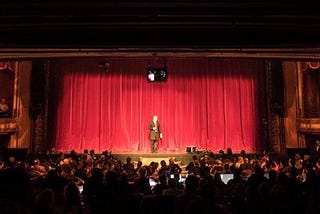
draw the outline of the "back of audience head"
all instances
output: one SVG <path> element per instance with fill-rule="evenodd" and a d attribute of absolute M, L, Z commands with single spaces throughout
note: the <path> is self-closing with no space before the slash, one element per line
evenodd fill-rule
<path fill-rule="evenodd" d="M 143 165 L 142 161 L 139 160 L 137 163 L 137 167 L 141 167 Z"/>
<path fill-rule="evenodd" d="M 118 176 L 116 172 L 112 170 L 108 170 L 105 175 L 104 178 L 104 183 L 107 185 L 112 185 L 117 184 Z"/>
<path fill-rule="evenodd" d="M 16 160 L 14 156 L 10 156 L 12 157 L 9 157 L 8 163 L 8 167 L 16 167 L 17 165 L 17 164 Z"/>
<path fill-rule="evenodd" d="M 147 171 L 146 167 L 141 167 L 138 172 L 139 176 L 142 177 L 146 177 L 147 175 Z"/>
<path fill-rule="evenodd" d="M 186 178 L 185 183 L 185 191 L 191 193 L 197 192 L 196 191 L 198 187 L 199 182 L 199 178 L 198 177 L 193 175 L 190 175 Z"/>
<path fill-rule="evenodd" d="M 78 185 L 74 182 L 73 181 L 68 183 L 67 183 L 64 188 L 64 193 L 65 203 L 68 205 L 81 205 L 81 196 Z"/>
<path fill-rule="evenodd" d="M 44 189 L 43 189 L 36 195 L 34 207 L 35 208 L 34 212 L 36 213 L 47 212 L 54 208 L 55 201 L 54 200 L 54 193 L 52 189 L 46 188 Z"/>
<path fill-rule="evenodd" d="M 103 180 L 103 174 L 101 169 L 97 167 L 93 167 L 91 170 L 91 176 L 92 180 L 99 182 L 102 182 Z"/>
<path fill-rule="evenodd" d="M 229 146 L 226 151 L 227 151 L 227 155 L 232 155 L 233 153 L 231 148 Z"/>
<path fill-rule="evenodd" d="M 192 158 L 193 162 L 194 161 L 198 159 L 197 155 L 193 155 Z"/>
<path fill-rule="evenodd" d="M 168 183 L 167 180 L 168 180 L 166 175 L 165 174 L 161 174 L 159 177 L 159 183 L 162 184 L 167 184 Z"/>
<path fill-rule="evenodd" d="M 128 156 L 126 159 L 126 163 L 131 163 L 131 157 Z"/>

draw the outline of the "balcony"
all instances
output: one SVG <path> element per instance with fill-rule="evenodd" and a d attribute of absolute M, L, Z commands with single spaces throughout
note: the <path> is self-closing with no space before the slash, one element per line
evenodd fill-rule
<path fill-rule="evenodd" d="M 17 132 L 18 126 L 17 127 L 17 122 L 15 118 L 0 118 L 0 135 L 9 134 L 15 134 L 13 133 Z"/>
<path fill-rule="evenodd" d="M 297 118 L 297 131 L 302 132 L 313 134 L 320 134 L 320 118 Z"/>

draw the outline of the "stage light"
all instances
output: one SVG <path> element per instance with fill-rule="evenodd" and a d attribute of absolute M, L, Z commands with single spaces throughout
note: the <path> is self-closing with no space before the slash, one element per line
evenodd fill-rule
<path fill-rule="evenodd" d="M 104 69 L 102 70 L 108 72 L 110 67 L 110 64 L 107 60 L 103 60 L 98 62 L 98 67 Z"/>
<path fill-rule="evenodd" d="M 164 68 L 160 68 L 159 73 L 160 77 L 160 81 L 161 81 L 165 82 L 167 79 L 168 74 L 167 67 L 162 67 Z"/>
<path fill-rule="evenodd" d="M 155 67 L 148 66 L 147 69 L 147 80 L 150 82 L 165 82 L 167 80 L 168 74 L 167 67 L 157 68 L 153 68 Z"/>
<path fill-rule="evenodd" d="M 148 80 L 152 82 L 155 81 L 155 74 L 151 73 L 149 74 L 148 75 Z"/>
<path fill-rule="evenodd" d="M 153 68 L 149 66 L 148 65 L 147 72 L 147 79 L 149 82 L 153 82 L 156 81 L 155 76 L 156 76 L 156 72 L 155 72 L 154 68 Z"/>

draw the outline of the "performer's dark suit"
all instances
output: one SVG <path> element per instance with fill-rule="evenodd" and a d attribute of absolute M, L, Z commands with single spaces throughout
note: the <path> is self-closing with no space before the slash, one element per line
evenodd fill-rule
<path fill-rule="evenodd" d="M 161 132 L 161 130 L 159 122 L 153 123 L 155 122 L 151 121 L 148 126 L 148 127 L 150 131 L 151 148 L 151 152 L 153 153 L 157 151 L 157 148 Z M 155 126 L 155 130 L 154 128 Z"/>

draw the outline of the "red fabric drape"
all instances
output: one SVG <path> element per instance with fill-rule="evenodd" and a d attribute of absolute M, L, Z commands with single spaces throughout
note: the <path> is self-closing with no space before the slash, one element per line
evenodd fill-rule
<path fill-rule="evenodd" d="M 7 69 L 11 71 L 14 71 L 15 67 L 15 62 L 13 61 L 9 61 L 3 62 L 3 61 L 1 62 L 0 60 L 0 70 L 4 70 Z"/>
<path fill-rule="evenodd" d="M 314 61 L 310 62 L 301 62 L 301 67 L 302 71 L 305 71 L 309 68 L 315 70 L 320 68 L 320 62 Z"/>
<path fill-rule="evenodd" d="M 157 114 L 162 127 L 163 137 L 159 144 L 159 151 L 185 151 L 186 146 L 194 146 L 214 151 L 230 147 L 235 151 L 245 150 L 250 152 L 263 149 L 260 133 L 260 124 L 258 102 L 258 86 L 262 84 L 263 61 L 253 60 L 184 58 L 166 59 L 169 75 L 166 83 L 151 83 L 147 81 L 146 76 L 147 65 L 150 64 L 150 59 L 126 58 L 113 58 L 108 60 L 109 64 L 108 72 L 97 66 L 98 59 L 66 59 L 56 60 L 51 63 L 51 106 L 50 111 L 52 133 L 50 138 L 58 151 L 67 151 L 74 150 L 81 152 L 85 149 L 93 149 L 98 152 L 109 150 L 116 152 L 150 152 L 148 123 L 152 118 L 152 114 Z"/>

